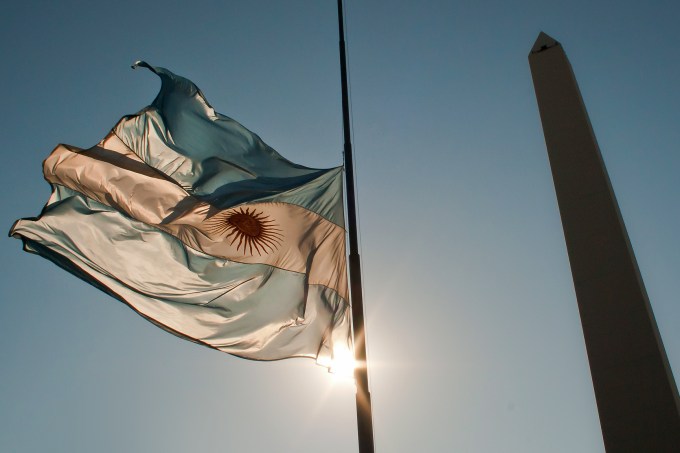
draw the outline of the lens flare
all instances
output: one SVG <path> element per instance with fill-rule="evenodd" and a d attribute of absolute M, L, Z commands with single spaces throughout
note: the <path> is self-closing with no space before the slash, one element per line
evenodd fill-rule
<path fill-rule="evenodd" d="M 352 351 L 346 348 L 335 348 L 333 354 L 333 356 L 329 370 L 334 375 L 341 378 L 353 378 L 356 365 L 356 361 L 352 354 Z"/>

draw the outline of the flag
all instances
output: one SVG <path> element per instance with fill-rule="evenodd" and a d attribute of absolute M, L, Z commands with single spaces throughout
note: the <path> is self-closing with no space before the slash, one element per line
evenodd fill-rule
<path fill-rule="evenodd" d="M 39 218 L 18 219 L 9 234 L 22 240 L 25 250 L 42 256 L 121 301 L 154 324 L 182 338 L 244 358 L 259 360 L 274 360 L 291 357 L 308 357 L 327 367 L 352 357 L 346 268 L 344 214 L 342 195 L 342 168 L 314 169 L 291 163 L 238 122 L 215 111 L 194 83 L 167 70 L 138 61 L 133 67 L 145 67 L 159 76 L 163 85 L 153 103 L 135 114 L 123 117 L 100 143 L 88 149 L 59 144 L 43 163 L 43 172 L 53 191 Z"/>

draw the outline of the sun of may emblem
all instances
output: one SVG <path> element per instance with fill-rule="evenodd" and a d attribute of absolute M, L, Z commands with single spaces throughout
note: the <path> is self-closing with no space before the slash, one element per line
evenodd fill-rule
<path fill-rule="evenodd" d="M 248 207 L 242 207 L 216 215 L 207 221 L 207 228 L 209 232 L 219 235 L 225 235 L 225 239 L 232 245 L 236 244 L 237 251 L 252 255 L 256 251 L 258 255 L 274 252 L 280 244 L 283 237 L 280 230 L 272 219 L 263 213 Z"/>

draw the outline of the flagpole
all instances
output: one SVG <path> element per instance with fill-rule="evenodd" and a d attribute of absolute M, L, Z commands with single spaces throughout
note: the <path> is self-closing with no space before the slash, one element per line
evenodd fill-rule
<path fill-rule="evenodd" d="M 368 386 L 368 368 L 366 352 L 364 315 L 361 280 L 361 267 L 360 256 L 358 252 L 358 243 L 354 178 L 354 168 L 351 141 L 348 87 L 345 42 L 344 33 L 343 5 L 342 0 L 338 0 L 339 39 L 342 97 L 344 144 L 344 152 L 348 218 L 349 248 L 349 266 L 353 330 L 356 367 L 355 366 L 357 423 L 358 433 L 359 453 L 374 453 L 374 445 L 371 398 Z"/>

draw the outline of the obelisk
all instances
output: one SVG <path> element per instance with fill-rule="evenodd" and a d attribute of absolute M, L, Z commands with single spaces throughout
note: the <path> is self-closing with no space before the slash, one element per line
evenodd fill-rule
<path fill-rule="evenodd" d="M 606 452 L 633 452 L 680 453 L 680 398 L 641 276 L 605 166 L 571 66 L 560 43 L 541 32 L 528 56 L 559 207 L 582 325 Z"/>

